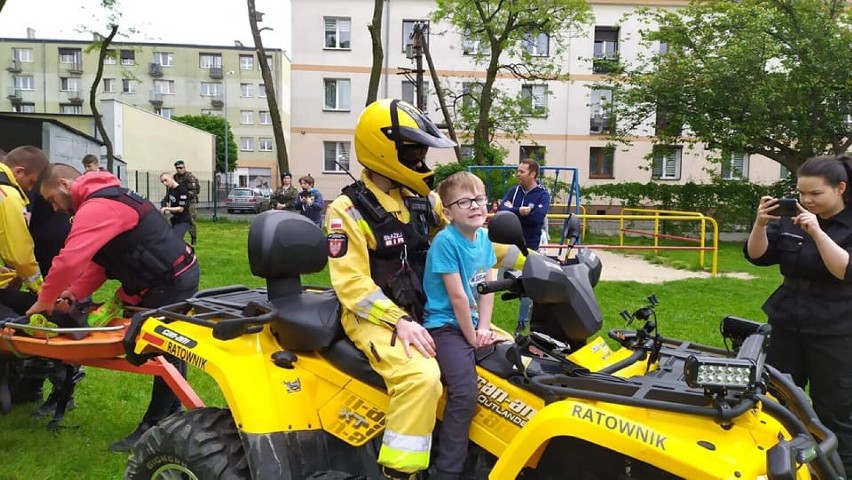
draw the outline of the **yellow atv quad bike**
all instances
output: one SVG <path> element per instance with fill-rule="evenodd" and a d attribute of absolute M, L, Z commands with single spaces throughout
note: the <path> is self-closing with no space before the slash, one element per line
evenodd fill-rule
<path fill-rule="evenodd" d="M 601 315 L 591 286 L 601 268 L 594 254 L 583 254 L 568 266 L 530 251 L 522 273 L 479 286 L 482 292 L 505 290 L 529 296 L 534 302 L 534 326 L 549 329 L 477 351 L 479 400 L 471 429 L 466 478 L 485 479 L 780 479 L 843 478 L 834 435 L 821 425 L 803 392 L 786 376 L 764 363 L 769 330 L 752 322 L 729 318 L 722 326 L 738 353 L 660 337 L 653 326 L 653 304 L 634 313 L 640 328 L 609 332 L 622 346 L 613 352 L 601 337 L 591 338 L 601 327 Z M 125 472 L 125 479 L 383 479 L 376 463 L 389 398 L 382 380 L 344 334 L 339 319 L 339 303 L 331 289 L 302 286 L 299 275 L 322 270 L 327 262 L 326 239 L 318 228 L 304 217 L 286 212 L 265 212 L 252 223 L 248 240 L 250 270 L 268 281 L 265 290 L 235 286 L 203 291 L 187 302 L 136 315 L 125 340 L 128 361 L 137 362 L 162 353 L 173 354 L 214 377 L 223 393 L 229 408 L 199 408 L 169 417 L 147 432 L 136 445 Z M 492 241 L 523 247 L 523 236 L 516 216 L 497 214 L 488 226 Z M 435 413 L 440 421 L 443 403 Z"/>

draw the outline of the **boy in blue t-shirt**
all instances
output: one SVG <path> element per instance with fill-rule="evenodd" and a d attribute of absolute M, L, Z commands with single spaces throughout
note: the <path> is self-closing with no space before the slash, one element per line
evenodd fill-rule
<path fill-rule="evenodd" d="M 436 358 L 440 366 L 442 379 L 448 391 L 442 424 L 440 428 L 438 453 L 436 462 L 437 476 L 429 476 L 438 480 L 459 480 L 467 452 L 469 428 L 474 414 L 477 398 L 477 375 L 475 369 L 474 349 L 499 340 L 490 329 L 494 294 L 480 295 L 476 292 L 476 284 L 496 278 L 496 256 L 483 225 L 486 219 L 488 202 L 483 182 L 470 172 L 457 172 L 444 180 L 438 187 L 439 197 L 446 202 L 443 213 L 452 223 L 435 236 L 428 252 L 423 283 L 427 299 L 423 325 L 430 333 L 436 345 Z"/>

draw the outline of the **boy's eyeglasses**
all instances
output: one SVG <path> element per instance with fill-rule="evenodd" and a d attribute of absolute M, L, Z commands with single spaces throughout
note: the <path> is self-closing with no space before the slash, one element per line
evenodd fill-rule
<path fill-rule="evenodd" d="M 468 209 L 472 207 L 475 202 L 477 207 L 483 207 L 487 206 L 488 200 L 487 196 L 478 196 L 474 198 L 463 198 L 451 203 L 447 204 L 447 208 L 453 205 L 458 205 L 459 208 L 464 209 Z"/>

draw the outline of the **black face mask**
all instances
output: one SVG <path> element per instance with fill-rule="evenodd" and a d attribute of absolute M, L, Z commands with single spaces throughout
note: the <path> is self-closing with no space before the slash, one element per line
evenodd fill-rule
<path fill-rule="evenodd" d="M 398 159 L 401 164 L 407 168 L 421 174 L 431 173 L 431 169 L 426 165 L 425 158 L 429 148 L 424 145 L 415 144 L 411 145 L 402 145 L 399 150 L 398 155 Z M 430 175 L 423 180 L 430 190 L 434 188 L 434 175 Z"/>

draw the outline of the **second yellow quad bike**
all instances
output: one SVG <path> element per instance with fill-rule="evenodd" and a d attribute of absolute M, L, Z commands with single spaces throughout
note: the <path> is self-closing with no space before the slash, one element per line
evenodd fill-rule
<path fill-rule="evenodd" d="M 637 329 L 608 332 L 622 346 L 614 351 L 596 333 L 601 327 L 601 316 L 592 288 L 602 267 L 594 253 L 581 254 L 567 265 L 530 251 L 522 272 L 477 287 L 483 292 L 504 290 L 533 299 L 533 333 L 477 352 L 478 403 L 470 434 L 471 445 L 464 479 L 527 479 L 842 479 L 835 438 L 818 420 L 804 393 L 786 376 L 764 363 L 769 327 L 731 317 L 723 321 L 722 330 L 733 351 L 660 337 L 655 328 L 653 304 L 628 316 L 640 325 Z M 168 417 L 146 433 L 137 444 L 126 468 L 125 479 L 382 479 L 376 461 L 389 400 L 382 380 L 341 330 L 338 300 L 330 289 L 302 286 L 299 275 L 319 271 L 326 265 L 327 245 L 322 232 L 306 218 L 286 212 L 267 212 L 254 219 L 248 240 L 250 270 L 268 281 L 265 290 L 236 286 L 204 291 L 185 302 L 135 316 L 125 341 L 128 359 L 133 363 L 161 353 L 169 353 L 212 375 L 224 394 L 228 408 L 199 408 Z M 492 241 L 523 247 L 523 236 L 516 216 L 498 214 L 488 225 Z"/>

